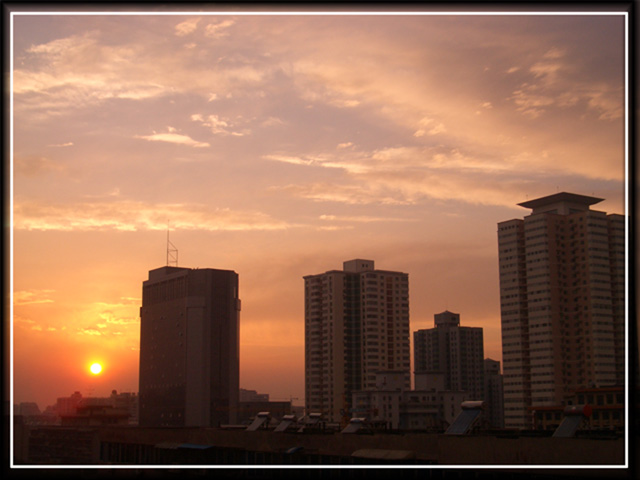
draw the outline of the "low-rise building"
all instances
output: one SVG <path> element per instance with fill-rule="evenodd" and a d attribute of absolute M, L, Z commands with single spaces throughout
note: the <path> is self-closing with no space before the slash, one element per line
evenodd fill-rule
<path fill-rule="evenodd" d="M 118 425 L 128 425 L 129 415 L 128 411 L 124 409 L 116 408 L 110 405 L 98 404 L 91 404 L 87 405 L 80 405 L 74 414 L 61 415 L 61 426 L 95 426 Z"/>
<path fill-rule="evenodd" d="M 563 420 L 563 411 L 567 405 L 590 405 L 592 414 L 585 421 L 588 429 L 597 430 L 623 430 L 625 425 L 624 387 L 620 386 L 609 386 L 611 387 L 588 388 L 576 389 L 566 405 L 530 407 L 535 429 L 544 430 L 555 430 Z"/>
<path fill-rule="evenodd" d="M 461 391 L 446 391 L 444 387 L 444 375 L 440 373 L 422 372 L 415 374 L 415 390 L 410 390 L 403 388 L 403 372 L 399 371 L 378 372 L 375 390 L 358 391 L 353 394 L 353 400 L 352 417 L 365 418 L 368 422 L 382 426 L 386 429 L 401 430 L 444 431 L 453 421 L 460 412 L 462 402 L 469 399 L 469 393 Z"/>

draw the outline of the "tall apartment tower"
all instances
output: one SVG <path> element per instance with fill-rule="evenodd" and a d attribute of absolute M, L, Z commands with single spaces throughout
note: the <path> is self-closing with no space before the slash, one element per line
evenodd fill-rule
<path fill-rule="evenodd" d="M 419 330 L 414 333 L 414 369 L 416 373 L 444 373 L 444 390 L 464 391 L 468 392 L 473 400 L 484 400 L 484 370 L 483 329 L 478 327 L 460 327 L 460 314 L 445 311 L 434 316 L 435 328 Z"/>
<path fill-rule="evenodd" d="M 532 409 L 536 406 L 563 405 L 576 388 L 620 384 L 624 383 L 625 326 L 625 216 L 592 210 L 588 207 L 603 199 L 563 192 L 518 204 L 533 211 L 528 216 L 498 223 L 498 234 L 503 358 L 505 423 L 506 428 L 532 428 Z"/>
<path fill-rule="evenodd" d="M 212 269 L 191 269 L 166 266 L 149 271 L 149 279 L 143 282 L 140 340 L 139 403 L 139 422 L 140 426 L 207 427 L 236 422 L 239 386 L 239 323 L 240 301 L 238 295 L 238 275 L 232 271 Z"/>
<path fill-rule="evenodd" d="M 334 270 L 321 274 L 305 276 L 305 402 L 307 412 L 323 413 L 327 421 L 338 422 L 349 416 L 354 391 L 376 389 L 376 373 L 383 371 L 405 371 L 405 387 L 410 389 L 409 303 L 408 274 L 374 269 L 374 261 L 356 259 L 344 262 L 342 271 Z"/>

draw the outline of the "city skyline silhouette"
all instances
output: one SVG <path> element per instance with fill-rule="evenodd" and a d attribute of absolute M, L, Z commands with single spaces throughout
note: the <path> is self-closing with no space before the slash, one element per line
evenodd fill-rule
<path fill-rule="evenodd" d="M 227 269 L 239 274 L 240 320 L 240 387 L 270 394 L 272 399 L 304 398 L 304 276 L 336 269 L 348 258 L 374 258 L 377 267 L 409 274 L 410 333 L 432 326 L 434 314 L 446 310 L 460 312 L 467 327 L 483 327 L 485 356 L 502 362 L 497 223 L 528 213 L 518 203 L 563 191 L 603 198 L 596 210 L 626 213 L 625 102 L 625 24 L 622 15 L 323 15 L 231 14 L 116 15 L 103 12 L 79 15 L 17 15 L 13 17 L 12 126 L 13 403 L 36 401 L 41 409 L 78 390 L 98 396 L 138 390 L 141 283 L 149 270 L 165 265 L 168 224 L 181 267 Z M 88 367 L 98 361 L 104 370 L 93 376 Z"/>

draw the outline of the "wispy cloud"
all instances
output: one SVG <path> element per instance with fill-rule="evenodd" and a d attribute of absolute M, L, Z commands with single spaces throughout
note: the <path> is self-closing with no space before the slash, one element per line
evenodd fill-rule
<path fill-rule="evenodd" d="M 13 292 L 13 300 L 14 306 L 30 305 L 35 304 L 46 304 L 55 302 L 49 297 L 56 291 L 54 290 L 46 289 L 44 290 L 35 290 L 17 291 Z"/>
<path fill-rule="evenodd" d="M 192 18 L 194 19 L 189 19 L 182 22 L 175 26 L 175 34 L 178 36 L 184 36 L 194 32 L 197 28 L 197 26 L 201 19 L 199 18 Z"/>
<path fill-rule="evenodd" d="M 194 114 L 190 116 L 191 120 L 209 128 L 213 134 L 222 135 L 243 136 L 251 132 L 247 129 L 240 131 L 236 131 L 232 128 L 233 126 L 231 120 L 221 118 L 217 115 L 212 114 L 205 116 L 201 114 Z"/>
<path fill-rule="evenodd" d="M 418 221 L 418 219 L 391 217 L 364 216 L 349 216 L 328 214 L 324 214 L 319 217 L 320 220 L 330 222 L 364 223 L 391 222 L 395 222 Z"/>
<path fill-rule="evenodd" d="M 150 141 L 155 141 L 171 143 L 193 147 L 200 148 L 205 148 L 210 146 L 210 144 L 206 142 L 200 142 L 193 139 L 186 135 L 175 133 L 168 132 L 170 133 L 156 133 L 149 135 L 137 135 L 136 138 L 138 138 Z"/>
<path fill-rule="evenodd" d="M 276 188 L 296 197 L 317 201 L 340 203 L 355 205 L 379 204 L 386 205 L 404 205 L 412 203 L 398 195 L 386 194 L 379 188 L 373 187 L 365 187 L 358 185 L 344 185 L 321 182 L 317 182 L 306 185 L 294 185 L 292 184 Z"/>
<path fill-rule="evenodd" d="M 581 102 L 585 104 L 588 111 L 594 111 L 600 120 L 615 120 L 621 118 L 623 111 L 623 95 L 622 88 L 612 88 L 606 85 L 580 78 L 573 78 L 575 67 L 571 63 L 570 57 L 565 49 L 553 48 L 543 54 L 541 58 L 529 67 L 531 78 L 514 91 L 509 99 L 513 101 L 518 111 L 529 118 L 536 119 L 546 113 L 553 107 L 563 108 L 578 106 Z"/>
<path fill-rule="evenodd" d="M 97 336 L 101 336 L 104 334 L 98 330 L 91 328 L 81 328 L 77 330 L 77 334 L 82 335 Z"/>
<path fill-rule="evenodd" d="M 218 23 L 214 23 L 208 24 L 205 28 L 205 36 L 216 39 L 218 39 L 229 35 L 228 29 L 234 25 L 235 21 L 231 19 L 227 19 Z"/>
<path fill-rule="evenodd" d="M 154 204 L 130 201 L 79 203 L 70 205 L 19 201 L 14 204 L 14 230 L 48 230 L 71 231 L 110 230 L 120 231 L 165 230 L 167 219 L 171 219 L 171 228 L 188 230 L 217 231 L 281 230 L 297 226 L 286 221 L 275 219 L 264 213 L 257 211 L 246 211 L 223 208 L 213 208 L 199 204 Z"/>

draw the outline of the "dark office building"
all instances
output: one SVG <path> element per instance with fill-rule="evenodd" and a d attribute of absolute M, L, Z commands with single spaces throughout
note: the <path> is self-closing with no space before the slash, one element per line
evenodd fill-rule
<path fill-rule="evenodd" d="M 238 275 L 232 271 L 212 269 L 194 269 L 166 266 L 150 271 L 148 280 L 144 281 L 141 312 L 139 394 L 139 422 L 141 426 L 213 426 L 236 422 L 239 386 L 239 322 L 240 302 L 238 294 Z"/>

